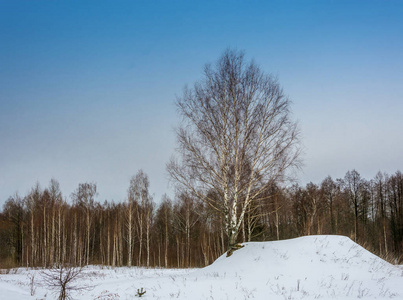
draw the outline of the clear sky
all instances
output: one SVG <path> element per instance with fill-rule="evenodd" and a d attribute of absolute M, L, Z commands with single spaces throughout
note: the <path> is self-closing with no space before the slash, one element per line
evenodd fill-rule
<path fill-rule="evenodd" d="M 179 121 L 174 104 L 175 96 L 180 95 L 185 84 L 192 84 L 201 77 L 204 64 L 214 61 L 229 47 L 245 50 L 248 59 L 253 59 L 267 72 L 277 75 L 286 93 L 291 99 L 294 118 L 299 121 L 303 137 L 305 165 L 299 175 L 301 185 L 309 182 L 320 183 L 328 174 L 335 178 L 343 177 L 348 170 L 356 169 L 364 177 L 371 180 L 379 170 L 390 174 L 403 168 L 403 1 L 148 1 L 0 1 L 0 206 L 17 191 L 23 197 L 37 181 L 45 188 L 52 177 L 59 181 L 65 197 L 69 197 L 81 182 L 96 182 L 98 186 L 98 201 L 124 201 L 130 179 L 141 167 L 150 177 L 150 190 L 158 202 L 164 192 L 170 192 L 165 165 L 175 150 L 174 127 Z"/>

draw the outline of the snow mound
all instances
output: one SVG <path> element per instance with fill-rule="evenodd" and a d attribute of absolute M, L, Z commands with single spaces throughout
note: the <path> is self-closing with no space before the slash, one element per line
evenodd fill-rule
<path fill-rule="evenodd" d="M 299 299 L 322 299 L 335 298 L 339 299 L 358 298 L 373 299 L 403 297 L 402 290 L 403 283 L 402 270 L 371 253 L 348 238 L 343 236 L 309 236 L 288 240 L 268 242 L 254 242 L 244 243 L 244 247 L 235 251 L 229 258 L 225 254 L 220 257 L 211 265 L 195 272 L 190 276 L 222 279 L 226 278 L 234 282 L 238 281 L 242 282 L 242 286 L 248 287 L 254 297 L 258 299 L 264 299 L 269 295 L 275 299 Z"/>
<path fill-rule="evenodd" d="M 201 270 L 202 273 L 215 273 L 233 275 L 237 273 L 246 275 L 253 276 L 257 273 L 265 274 L 269 273 L 274 275 L 287 274 L 315 276 L 319 273 L 323 275 L 334 274 L 335 271 L 348 272 L 358 271 L 359 274 L 366 273 L 386 273 L 393 272 L 396 268 L 394 266 L 371 253 L 348 238 L 343 236 L 308 236 L 288 240 L 267 242 L 255 242 L 243 243 L 244 247 L 235 251 L 229 258 L 225 254 L 220 257 L 211 265 Z"/>

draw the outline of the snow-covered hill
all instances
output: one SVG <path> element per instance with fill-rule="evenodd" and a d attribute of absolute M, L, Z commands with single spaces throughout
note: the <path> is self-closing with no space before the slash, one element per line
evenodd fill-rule
<path fill-rule="evenodd" d="M 228 282 L 238 282 L 258 299 L 266 299 L 269 294 L 271 299 L 294 299 L 363 298 L 387 298 L 396 296 L 403 297 L 403 283 L 402 270 L 390 264 L 369 252 L 348 238 L 340 236 L 309 236 L 289 240 L 259 243 L 245 243 L 245 248 L 235 251 L 231 257 L 222 256 L 211 265 L 189 276 L 201 278 L 215 277 L 221 279 L 226 278 Z"/>
<path fill-rule="evenodd" d="M 117 268 L 113 269 L 96 267 L 90 267 L 85 270 L 89 277 L 81 283 L 95 285 L 91 291 L 75 295 L 74 299 L 136 299 L 136 289 L 143 288 L 147 291 L 142 299 L 346 299 L 403 299 L 403 270 L 384 261 L 347 238 L 340 236 L 309 236 L 289 240 L 270 242 L 258 242 L 244 243 L 245 247 L 235 251 L 229 258 L 224 254 L 208 267 L 195 270 L 176 270 L 129 268 Z M 48 292 L 44 286 L 40 286 L 41 279 L 39 271 L 19 269 L 14 274 L 0 275 L 0 299 L 53 299 L 56 297 Z M 30 296 L 29 278 L 35 275 L 35 296 Z"/>

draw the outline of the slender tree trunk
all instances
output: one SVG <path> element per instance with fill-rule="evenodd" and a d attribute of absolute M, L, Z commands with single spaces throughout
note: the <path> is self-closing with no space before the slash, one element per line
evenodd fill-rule
<path fill-rule="evenodd" d="M 250 242 L 251 242 L 252 238 L 252 228 L 253 230 L 252 221 L 253 223 L 251 216 L 251 214 L 248 214 L 247 217 L 247 222 L 248 226 L 247 227 L 248 231 L 246 232 L 248 232 L 248 236 L 247 241 Z"/>
<path fill-rule="evenodd" d="M 147 212 L 146 229 L 146 242 L 147 260 L 147 267 L 151 266 L 150 265 L 150 220 L 151 222 L 149 213 L 151 212 Z"/>
<path fill-rule="evenodd" d="M 65 215 L 63 215 L 62 218 L 63 225 L 62 228 L 62 238 L 63 246 L 65 246 L 60 249 L 62 249 L 61 253 L 62 251 L 61 261 L 58 261 L 61 263 L 66 261 L 67 247 L 67 230 L 65 228 Z"/>
<path fill-rule="evenodd" d="M 245 221 L 245 219 L 242 223 L 242 241 L 245 242 L 247 241 L 246 236 Z"/>
<path fill-rule="evenodd" d="M 143 216 L 142 212 L 140 212 L 139 229 L 139 247 L 138 262 L 138 266 L 141 266 L 142 264 L 142 254 L 143 236 Z"/>
<path fill-rule="evenodd" d="M 177 235 L 176 239 L 177 247 L 177 267 L 180 268 L 180 245 L 179 238 Z"/>
<path fill-rule="evenodd" d="M 31 211 L 31 243 L 31 262 L 30 266 L 33 267 L 34 265 L 34 252 L 35 246 L 34 229 L 34 220 L 33 211 Z"/>
<path fill-rule="evenodd" d="M 61 251 L 62 253 L 61 244 L 62 235 L 61 230 L 62 226 L 61 222 L 62 218 L 61 213 L 61 204 L 58 208 L 58 227 L 57 244 L 57 263 L 61 264 Z"/>
<path fill-rule="evenodd" d="M 159 237 L 158 242 L 158 267 L 161 267 L 161 240 Z"/>
<path fill-rule="evenodd" d="M 331 233 L 334 234 L 335 234 L 335 228 L 333 212 L 333 197 L 331 196 L 329 197 L 330 201 L 330 215 L 331 229 Z"/>
<path fill-rule="evenodd" d="M 115 232 L 113 238 L 113 243 L 112 258 L 112 267 L 115 267 L 116 265 L 116 239 Z"/>
<path fill-rule="evenodd" d="M 191 230 L 190 221 L 190 212 L 188 208 L 187 207 L 186 212 L 185 228 L 186 240 L 186 250 L 185 248 L 187 258 L 186 261 L 186 266 L 184 267 L 189 267 L 191 259 L 190 260 L 191 255 L 190 244 L 190 228 Z"/>
<path fill-rule="evenodd" d="M 127 215 L 127 231 L 128 239 L 127 237 L 128 256 L 128 266 L 130 267 L 132 264 L 132 240 L 133 232 L 132 234 L 133 229 L 132 222 L 133 224 L 132 216 L 133 218 L 132 209 L 132 205 L 130 202 L 129 205 Z"/>
<path fill-rule="evenodd" d="M 384 238 L 385 252 L 386 256 L 388 253 L 387 238 L 386 231 L 386 226 L 385 217 L 383 220 L 383 232 Z"/>
<path fill-rule="evenodd" d="M 122 224 L 120 220 L 122 219 L 118 218 L 118 228 L 119 228 L 118 232 L 119 250 L 118 252 L 119 256 L 119 266 L 123 266 L 123 231 Z"/>
<path fill-rule="evenodd" d="M 225 251 L 225 246 L 224 235 L 224 231 L 222 227 L 220 231 L 221 235 L 221 251 L 219 252 L 224 253 Z"/>
<path fill-rule="evenodd" d="M 355 217 L 354 228 L 354 241 L 357 242 L 358 234 L 358 205 L 356 201 L 354 204 Z"/>
<path fill-rule="evenodd" d="M 45 267 L 46 269 L 47 263 L 47 232 L 46 215 L 46 203 L 44 203 L 43 206 L 43 242 L 44 246 L 43 253 L 43 267 Z"/>
<path fill-rule="evenodd" d="M 168 219 L 166 214 L 165 225 L 165 253 L 164 258 L 165 264 L 165 268 L 168 268 L 168 245 L 169 241 L 168 230 Z"/>
<path fill-rule="evenodd" d="M 55 221 L 56 215 L 55 202 L 53 202 L 52 209 L 52 217 L 51 228 L 51 232 L 50 247 L 51 245 L 50 254 L 50 265 L 52 266 L 54 265 L 55 257 L 55 246 L 56 240 Z"/>
<path fill-rule="evenodd" d="M 104 249 L 103 242 L 105 236 L 104 232 L 103 221 L 103 212 L 101 209 L 99 220 L 99 246 L 101 261 L 101 265 L 105 265 Z"/>
<path fill-rule="evenodd" d="M 110 222 L 110 218 L 108 218 L 107 233 L 107 265 L 109 266 L 111 265 L 110 260 L 110 253 L 111 239 L 111 235 Z"/>
<path fill-rule="evenodd" d="M 74 241 L 73 244 L 73 260 L 75 265 L 79 264 L 78 263 L 78 232 L 77 216 L 77 212 L 74 212 L 74 217 L 73 236 Z M 80 264 L 81 266 L 81 263 Z"/>
<path fill-rule="evenodd" d="M 21 229 L 20 233 L 21 237 L 21 260 L 19 262 L 22 266 L 24 263 L 24 246 L 25 248 L 24 241 L 25 241 L 24 238 L 24 227 L 25 226 L 21 225 Z"/>
<path fill-rule="evenodd" d="M 86 219 L 87 223 L 87 243 L 86 260 L 86 265 L 89 265 L 90 246 L 90 212 L 88 207 L 87 209 Z"/>
<path fill-rule="evenodd" d="M 278 212 L 279 208 L 277 208 L 275 212 L 275 222 L 276 232 L 276 236 L 277 240 L 280 240 L 279 227 L 279 216 Z"/>

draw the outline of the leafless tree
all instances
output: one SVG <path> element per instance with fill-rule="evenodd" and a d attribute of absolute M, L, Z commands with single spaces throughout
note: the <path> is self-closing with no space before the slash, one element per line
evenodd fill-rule
<path fill-rule="evenodd" d="M 173 217 L 172 216 L 172 203 L 169 197 L 164 193 L 162 200 L 156 213 L 156 222 L 160 231 L 161 239 L 159 244 L 163 243 L 164 249 L 164 267 L 167 268 L 168 266 L 168 251 L 170 234 L 169 227 L 171 227 Z"/>
<path fill-rule="evenodd" d="M 15 242 L 13 244 L 7 243 L 4 240 L 0 242 L 2 245 L 2 249 L 4 250 L 8 248 L 13 255 L 15 261 L 19 266 L 23 266 L 24 250 L 25 246 L 24 235 L 24 218 L 26 214 L 24 211 L 24 201 L 17 193 L 8 199 L 4 205 L 3 209 L 3 213 L 7 220 L 9 220 L 13 225 L 10 234 L 9 239 Z M 4 227 L 0 227 L 0 228 L 4 230 Z"/>
<path fill-rule="evenodd" d="M 42 191 L 38 183 L 36 183 L 35 187 L 31 189 L 30 193 L 23 199 L 30 215 L 30 260 L 27 255 L 27 266 L 34 266 L 37 262 L 37 253 L 38 249 L 37 240 L 35 236 L 34 221 L 36 213 L 39 200 L 41 197 Z"/>
<path fill-rule="evenodd" d="M 58 206 L 61 206 L 62 200 L 62 194 L 60 188 L 59 182 L 55 179 L 51 179 L 48 190 L 51 203 L 51 213 L 50 236 L 49 244 L 50 248 L 50 253 L 49 255 L 50 259 L 49 264 L 51 265 L 55 262 L 55 258 L 57 258 L 56 251 L 60 251 L 61 244 L 61 240 L 60 231 L 56 231 Z"/>
<path fill-rule="evenodd" d="M 41 272 L 42 280 L 43 278 L 42 284 L 52 291 L 56 294 L 58 294 L 58 299 L 61 300 L 67 299 L 71 299 L 71 293 L 75 292 L 84 291 L 92 289 L 92 286 L 84 285 L 80 280 L 85 277 L 82 267 L 74 267 L 70 265 L 65 265 L 61 264 L 61 265 L 45 270 Z"/>
<path fill-rule="evenodd" d="M 336 229 L 335 230 L 334 212 L 334 202 L 335 194 L 337 189 L 337 185 L 336 184 L 330 176 L 328 176 L 323 180 L 321 184 L 321 188 L 323 195 L 325 199 L 328 204 L 329 209 L 330 221 L 331 233 L 335 235 Z"/>
<path fill-rule="evenodd" d="M 134 214 L 136 210 L 135 193 L 134 179 L 133 178 L 130 182 L 130 187 L 129 185 L 128 191 L 127 208 L 125 212 L 125 225 L 127 232 L 126 240 L 127 244 L 128 265 L 129 267 L 132 265 L 133 249 L 133 245 L 134 227 L 135 229 L 134 222 Z"/>
<path fill-rule="evenodd" d="M 97 187 L 95 183 L 80 183 L 76 191 L 71 196 L 74 201 L 78 206 L 84 210 L 86 218 L 86 227 L 87 231 L 86 238 L 87 243 L 86 244 L 86 264 L 89 265 L 90 247 L 90 236 L 91 219 L 92 213 L 94 206 L 94 198 L 97 194 Z"/>
<path fill-rule="evenodd" d="M 387 218 L 386 209 L 387 187 L 386 183 L 388 180 L 388 175 L 378 172 L 374 180 L 375 198 L 376 198 L 377 218 L 373 220 L 379 221 L 378 220 L 382 223 L 383 235 L 383 244 L 386 255 L 388 253 L 387 237 L 386 228 Z M 371 213 L 374 215 L 376 213 Z"/>
<path fill-rule="evenodd" d="M 360 175 L 356 170 L 351 170 L 353 171 L 348 171 L 345 176 L 344 179 L 345 188 L 349 196 L 352 205 L 354 210 L 354 220 L 355 218 L 354 227 L 354 241 L 357 241 L 358 233 L 358 222 L 360 199 L 360 189 L 363 181 Z"/>
<path fill-rule="evenodd" d="M 191 267 L 191 255 L 192 257 L 191 248 L 191 232 L 196 224 L 200 219 L 200 215 L 197 214 L 198 210 L 195 202 L 187 193 L 183 193 L 178 196 L 178 198 L 174 208 L 174 217 L 173 215 L 174 222 L 174 226 L 178 232 L 182 232 L 185 236 L 185 245 L 184 258 L 183 262 L 185 267 Z"/>
<path fill-rule="evenodd" d="M 204 70 L 204 77 L 191 88 L 185 88 L 182 97 L 177 99 L 177 106 L 184 123 L 177 129 L 178 150 L 181 159 L 172 158 L 167 167 L 170 176 L 179 186 L 191 192 L 217 210 L 223 215 L 229 246 L 235 244 L 246 212 L 253 201 L 258 201 L 266 187 L 273 182 L 283 179 L 288 168 L 298 165 L 300 150 L 298 146 L 299 138 L 299 131 L 296 123 L 291 120 L 290 101 L 284 94 L 276 78 L 266 74 L 253 62 L 245 63 L 244 54 L 233 50 L 227 50 L 214 67 L 207 65 Z M 209 194 L 216 194 L 220 197 L 209 198 Z M 207 193 L 212 189 L 216 193 Z"/>
<path fill-rule="evenodd" d="M 137 224 L 136 228 L 138 232 L 139 244 L 138 261 L 138 265 L 142 265 L 143 253 L 144 233 L 146 237 L 146 265 L 149 266 L 150 262 L 150 231 L 153 211 L 154 207 L 151 195 L 149 193 L 149 180 L 147 174 L 143 170 L 139 170 L 137 174 L 132 177 L 130 184 L 129 191 L 129 195 L 133 195 L 134 199 L 137 203 L 136 207 L 137 209 Z"/>

